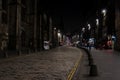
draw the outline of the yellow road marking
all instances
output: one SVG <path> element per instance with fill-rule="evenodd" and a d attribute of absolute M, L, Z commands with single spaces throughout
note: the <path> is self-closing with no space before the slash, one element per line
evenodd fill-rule
<path fill-rule="evenodd" d="M 79 59 L 77 61 L 74 66 L 71 70 L 67 78 L 67 80 L 72 80 L 73 76 L 74 75 L 76 70 L 77 70 L 78 65 L 80 64 L 80 60 L 81 60 L 83 54 L 81 54 Z"/>

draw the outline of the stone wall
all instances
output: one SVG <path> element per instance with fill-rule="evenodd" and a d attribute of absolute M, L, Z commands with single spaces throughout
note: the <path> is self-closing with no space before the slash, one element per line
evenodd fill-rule
<path fill-rule="evenodd" d="M 120 51 L 120 9 L 118 1 L 116 4 L 115 16 L 116 18 L 115 17 L 115 22 L 116 34 L 116 39 L 117 37 L 115 45 L 115 49 Z"/>
<path fill-rule="evenodd" d="M 8 37 L 8 29 L 7 20 L 4 18 L 7 18 L 7 12 L 6 7 L 3 7 L 7 4 L 7 0 L 6 2 L 2 0 L 0 0 L 0 50 L 5 49 L 3 48 L 7 47 Z"/>

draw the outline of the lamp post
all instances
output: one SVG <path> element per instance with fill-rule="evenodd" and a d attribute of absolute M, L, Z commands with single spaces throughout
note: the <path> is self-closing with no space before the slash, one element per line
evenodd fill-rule
<path fill-rule="evenodd" d="M 108 10 L 104 9 L 102 10 L 103 18 L 103 26 L 105 26 L 106 15 L 107 11 Z"/>
<path fill-rule="evenodd" d="M 99 32 L 99 19 L 97 17 L 96 22 L 96 26 L 95 30 L 97 31 L 95 31 L 96 35 L 95 33 L 96 41 L 95 43 L 97 44 L 98 40 L 99 36 L 98 38 L 99 34 L 98 36 Z"/>
<path fill-rule="evenodd" d="M 106 15 L 107 11 L 108 10 L 104 9 L 102 11 L 104 18 Z"/>
<path fill-rule="evenodd" d="M 105 9 L 103 9 L 101 13 L 103 14 L 103 23 L 102 24 L 104 28 L 103 32 L 104 31 L 103 33 L 102 31 L 103 35 L 101 36 L 106 36 L 106 32 L 107 30 L 105 20 L 106 22 L 106 18 L 107 10 Z"/>
<path fill-rule="evenodd" d="M 96 19 L 96 25 L 98 28 L 99 24 L 99 19 Z"/>
<path fill-rule="evenodd" d="M 98 32 L 99 28 L 99 19 L 96 19 L 96 32 L 98 37 L 98 33 L 99 31 Z"/>
<path fill-rule="evenodd" d="M 88 30 L 90 30 L 91 29 L 91 25 L 89 23 L 88 25 Z"/>
<path fill-rule="evenodd" d="M 57 28 L 55 26 L 53 29 L 53 47 L 56 47 L 57 41 Z"/>
<path fill-rule="evenodd" d="M 91 36 L 91 26 L 88 22 L 87 26 L 88 24 L 88 35 L 87 33 L 88 37 L 88 41 Z"/>
<path fill-rule="evenodd" d="M 82 31 L 83 32 L 85 32 L 85 28 L 83 26 Z"/>
<path fill-rule="evenodd" d="M 60 45 L 62 35 L 61 34 L 60 30 L 59 29 L 57 35 L 58 33 L 58 44 Z"/>
<path fill-rule="evenodd" d="M 83 37 L 84 39 L 83 35 L 85 31 L 85 30 L 84 26 L 81 31 L 81 37 L 80 35 L 81 39 L 80 37 L 80 42 L 83 42 Z"/>

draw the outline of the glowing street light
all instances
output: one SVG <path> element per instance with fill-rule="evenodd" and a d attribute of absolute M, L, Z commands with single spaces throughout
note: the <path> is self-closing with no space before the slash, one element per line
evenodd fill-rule
<path fill-rule="evenodd" d="M 56 30 L 56 27 L 54 27 L 54 30 Z"/>
<path fill-rule="evenodd" d="M 60 35 L 60 30 L 58 28 L 58 37 L 60 37 L 61 33 Z"/>
<path fill-rule="evenodd" d="M 107 10 L 105 9 L 102 10 L 103 16 L 106 16 Z"/>
<path fill-rule="evenodd" d="M 89 23 L 88 25 L 88 30 L 90 30 L 91 29 L 91 25 Z"/>
<path fill-rule="evenodd" d="M 105 26 L 106 16 L 107 10 L 105 9 L 102 10 L 103 18 L 103 26 Z"/>
<path fill-rule="evenodd" d="M 58 44 L 61 45 L 62 39 L 62 34 L 59 29 L 57 34 L 58 36 Z"/>
<path fill-rule="evenodd" d="M 61 37 L 61 33 L 59 31 L 58 33 L 58 37 Z"/>
<path fill-rule="evenodd" d="M 99 19 L 96 19 L 96 24 L 98 27 L 99 23 Z"/>
<path fill-rule="evenodd" d="M 85 32 L 85 28 L 83 26 L 82 31 Z"/>

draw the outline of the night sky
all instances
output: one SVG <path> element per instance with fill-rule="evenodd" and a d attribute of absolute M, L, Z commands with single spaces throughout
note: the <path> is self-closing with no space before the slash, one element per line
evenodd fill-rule
<path fill-rule="evenodd" d="M 82 25 L 85 21 L 86 23 L 87 18 L 93 15 L 95 15 L 97 9 L 103 8 L 109 0 L 53 0 L 55 1 L 48 0 L 44 0 L 43 4 L 41 5 L 45 5 L 44 6 L 49 12 L 52 16 L 53 18 L 53 22 L 56 23 L 60 21 L 59 19 L 61 19 L 61 17 L 62 17 L 64 25 L 65 32 L 72 32 L 77 30 L 81 28 L 79 27 L 83 27 Z"/>

